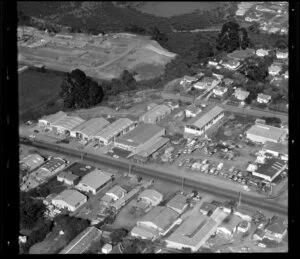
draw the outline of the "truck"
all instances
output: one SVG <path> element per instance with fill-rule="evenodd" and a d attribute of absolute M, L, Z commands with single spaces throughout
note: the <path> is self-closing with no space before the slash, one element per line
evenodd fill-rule
<path fill-rule="evenodd" d="M 217 169 L 217 170 L 221 170 L 223 167 L 223 163 L 222 162 L 218 164 Z"/>

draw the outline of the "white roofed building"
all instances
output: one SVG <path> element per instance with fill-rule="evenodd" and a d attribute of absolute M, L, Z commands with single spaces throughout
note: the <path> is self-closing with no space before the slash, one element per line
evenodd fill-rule
<path fill-rule="evenodd" d="M 271 101 L 271 97 L 270 95 L 266 95 L 261 93 L 259 93 L 257 97 L 257 102 L 261 103 L 265 103 L 265 104 L 270 102 Z"/>
<path fill-rule="evenodd" d="M 277 51 L 276 53 L 276 57 L 279 59 L 287 59 L 288 57 L 288 51 Z"/>
<path fill-rule="evenodd" d="M 124 198 L 127 192 L 127 191 L 120 186 L 119 185 L 115 185 L 115 186 L 110 189 L 110 190 L 106 192 L 106 196 L 107 195 L 113 199 L 114 201 Z"/>
<path fill-rule="evenodd" d="M 236 88 L 235 93 L 234 91 L 234 95 L 238 100 L 243 101 L 248 97 L 250 93 L 249 91 L 245 91 L 240 88 Z"/>
<path fill-rule="evenodd" d="M 21 159 L 20 162 L 21 166 L 25 168 L 29 169 L 29 171 L 32 171 L 43 164 L 44 162 L 44 158 L 37 154 L 29 154 Z"/>
<path fill-rule="evenodd" d="M 236 60 L 228 60 L 230 61 L 226 61 L 221 64 L 226 68 L 230 70 L 235 70 L 240 66 L 240 62 Z"/>
<path fill-rule="evenodd" d="M 223 96 L 228 90 L 226 87 L 218 86 L 217 87 L 213 89 L 213 93 L 218 96 Z"/>
<path fill-rule="evenodd" d="M 52 200 L 52 204 L 57 207 L 61 209 L 67 208 L 69 211 L 73 212 L 82 205 L 87 202 L 87 197 L 79 192 L 75 190 L 64 190 L 63 192 L 59 194 L 54 198 Z"/>
<path fill-rule="evenodd" d="M 272 65 L 268 67 L 268 71 L 270 75 L 274 76 L 279 74 L 281 72 L 282 68 L 283 67 L 278 64 L 272 64 Z"/>
<path fill-rule="evenodd" d="M 53 132 L 60 134 L 70 134 L 73 129 L 84 122 L 84 121 L 86 121 L 81 118 L 76 116 L 63 116 L 51 124 L 51 128 Z"/>
<path fill-rule="evenodd" d="M 163 104 L 161 105 L 156 105 L 149 110 L 147 112 L 140 116 L 139 120 L 144 122 L 145 123 L 156 123 L 163 118 L 170 114 L 171 114 L 172 110 L 169 106 Z"/>
<path fill-rule="evenodd" d="M 38 120 L 38 122 L 39 126 L 47 128 L 50 128 L 52 124 L 53 123 L 62 118 L 66 117 L 67 115 L 67 114 L 61 111 L 57 112 L 57 113 L 46 116 L 45 116 L 42 118 Z"/>
<path fill-rule="evenodd" d="M 267 56 L 269 54 L 269 50 L 262 49 L 258 49 L 257 51 L 256 49 L 256 55 L 262 57 Z"/>
<path fill-rule="evenodd" d="M 102 188 L 109 182 L 112 180 L 112 174 L 111 174 L 107 172 L 103 172 L 102 170 L 96 169 L 95 170 L 89 173 L 83 177 L 80 181 L 75 187 L 76 188 L 81 191 L 86 192 L 90 192 L 95 195 L 96 195 L 97 192 Z"/>

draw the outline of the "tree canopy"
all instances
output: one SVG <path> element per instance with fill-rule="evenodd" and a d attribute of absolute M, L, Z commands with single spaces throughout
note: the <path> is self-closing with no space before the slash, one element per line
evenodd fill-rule
<path fill-rule="evenodd" d="M 249 46 L 250 40 L 249 40 L 247 31 L 245 28 L 241 28 L 239 24 L 233 21 L 230 21 L 224 24 L 223 23 L 222 29 L 220 33 L 216 42 L 216 46 L 218 50 L 223 50 L 229 52 L 231 52 L 237 49 L 245 49 Z"/>

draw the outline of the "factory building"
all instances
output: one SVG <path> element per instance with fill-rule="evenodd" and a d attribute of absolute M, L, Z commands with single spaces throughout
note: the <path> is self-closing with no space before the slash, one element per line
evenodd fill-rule
<path fill-rule="evenodd" d="M 140 121 L 142 121 L 145 123 L 156 123 L 160 120 L 165 117 L 169 114 L 171 114 L 171 108 L 166 105 L 162 104 L 163 105 L 156 105 L 154 106 L 144 114 L 140 117 Z"/>
<path fill-rule="evenodd" d="M 127 150 L 133 152 L 138 152 L 144 148 L 142 147 L 147 147 L 152 144 L 155 140 L 164 135 L 165 135 L 165 129 L 158 126 L 154 124 L 147 123 L 144 123 L 140 124 L 134 129 L 127 134 L 120 138 L 115 141 L 115 146 L 119 148 Z"/>
<path fill-rule="evenodd" d="M 103 128 L 109 124 L 110 123 L 106 120 L 102 118 L 93 118 L 85 122 L 74 128 L 71 132 L 71 136 L 74 137 L 78 138 L 82 140 L 88 141 L 92 140 L 95 136 L 96 133 L 103 129 Z"/>
<path fill-rule="evenodd" d="M 54 133 L 63 134 L 70 134 L 73 129 L 84 122 L 84 121 L 86 121 L 81 118 L 76 116 L 63 116 L 51 124 L 51 128 Z"/>
<path fill-rule="evenodd" d="M 201 135 L 208 129 L 213 125 L 219 121 L 224 115 L 224 111 L 221 107 L 216 106 L 203 115 L 204 114 L 200 114 L 193 118 L 189 121 L 186 123 L 184 132 L 189 134 L 196 135 L 200 136 Z"/>
<path fill-rule="evenodd" d="M 135 128 L 136 124 L 136 123 L 131 120 L 127 118 L 120 118 L 114 122 L 94 134 L 94 139 L 98 141 L 99 141 L 100 144 L 108 145 L 113 142 L 118 138 L 124 135 L 128 132 Z"/>
<path fill-rule="evenodd" d="M 287 133 L 286 129 L 275 127 L 268 125 L 258 123 L 254 125 L 246 132 L 246 134 L 247 138 L 254 142 L 265 143 L 266 141 L 270 141 L 275 143 L 279 143 L 285 138 Z"/>
<path fill-rule="evenodd" d="M 61 111 L 57 112 L 48 116 L 44 116 L 44 117 L 38 120 L 38 123 L 40 127 L 45 128 L 51 129 L 51 125 L 58 120 L 63 118 L 67 117 L 67 114 Z"/>

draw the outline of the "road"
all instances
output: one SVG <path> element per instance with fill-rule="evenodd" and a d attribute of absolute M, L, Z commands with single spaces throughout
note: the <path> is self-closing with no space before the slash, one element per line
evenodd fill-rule
<path fill-rule="evenodd" d="M 184 181 L 184 186 L 189 188 L 198 190 L 219 197 L 223 199 L 236 200 L 237 202 L 239 196 L 238 192 L 210 185 L 210 184 L 193 180 L 185 178 Z M 182 177 L 170 173 L 162 170 L 154 169 L 145 166 L 133 164 L 135 165 L 132 168 L 132 173 L 143 176 L 154 178 L 173 183 L 180 185 L 182 184 Z M 278 214 L 286 216 L 287 214 L 287 207 L 283 205 L 277 203 L 273 201 L 262 199 L 258 199 L 253 197 L 249 194 L 242 194 L 242 202 L 251 206 L 259 208 L 263 210 L 267 210 Z M 84 153 L 84 160 L 88 162 L 94 162 L 111 167 L 112 168 L 123 171 L 128 171 L 129 165 L 133 163 L 129 161 L 115 159 L 108 156 L 103 156 L 86 153 Z M 42 149 L 51 151 L 65 155 L 81 158 L 80 150 L 74 150 L 69 148 L 63 147 L 53 144 L 40 142 L 36 141 L 31 143 L 26 143 L 21 141 L 21 144 L 32 146 Z"/>

